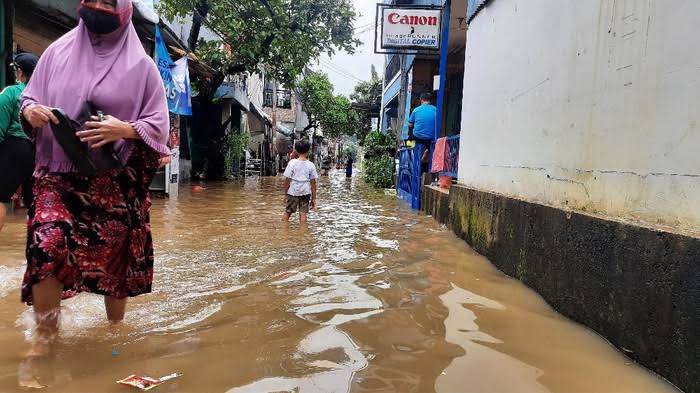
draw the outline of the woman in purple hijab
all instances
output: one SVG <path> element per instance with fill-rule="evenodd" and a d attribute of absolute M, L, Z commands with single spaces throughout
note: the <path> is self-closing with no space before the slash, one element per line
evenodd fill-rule
<path fill-rule="evenodd" d="M 123 320 L 127 298 L 150 292 L 153 275 L 153 251 L 149 217 L 151 203 L 148 188 L 160 159 L 171 154 L 166 145 L 169 127 L 169 117 L 163 84 L 153 60 L 146 54 L 131 22 L 132 12 L 131 0 L 82 0 L 79 9 L 80 21 L 78 26 L 52 44 L 41 57 L 31 81 L 21 97 L 22 121 L 26 131 L 34 137 L 36 148 L 35 195 L 28 222 L 27 268 L 22 287 L 22 300 L 34 306 L 37 322 L 37 338 L 33 350 L 37 355 L 47 352 L 58 330 L 58 317 L 61 299 L 83 292 L 104 295 L 108 321 L 117 322 Z M 103 154 L 116 158 L 116 168 L 94 176 L 81 175 L 54 136 L 50 125 L 58 122 L 51 109 L 60 107 L 71 119 L 79 118 L 87 101 L 106 115 L 102 120 L 94 117 L 83 125 L 87 129 L 76 134 L 91 147 L 89 155 L 93 160 L 104 159 Z"/>

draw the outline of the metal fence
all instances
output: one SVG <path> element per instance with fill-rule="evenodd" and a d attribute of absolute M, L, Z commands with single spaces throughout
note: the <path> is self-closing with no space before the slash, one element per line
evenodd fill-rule
<path fill-rule="evenodd" d="M 422 185 L 422 158 L 425 147 L 422 145 L 417 145 L 411 149 L 407 147 L 399 149 L 399 164 L 397 176 L 397 195 L 402 199 L 411 205 L 412 209 L 420 209 Z M 445 170 L 438 172 L 438 175 L 457 178 L 458 172 L 460 137 L 459 135 L 453 135 L 446 138 L 445 165 Z M 435 147 L 435 141 L 431 146 L 428 167 L 432 169 L 432 160 Z"/>
<path fill-rule="evenodd" d="M 412 148 L 403 148 L 399 150 L 399 166 L 397 184 L 397 193 L 399 197 L 411 205 L 412 209 L 419 209 L 420 207 L 422 184 L 421 174 L 422 158 L 425 147 L 420 144 Z"/>

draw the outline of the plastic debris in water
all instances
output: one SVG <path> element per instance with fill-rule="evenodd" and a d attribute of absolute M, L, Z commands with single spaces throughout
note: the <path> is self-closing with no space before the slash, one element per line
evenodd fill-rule
<path fill-rule="evenodd" d="M 146 376 L 141 376 L 131 375 L 124 379 L 116 382 L 119 384 L 135 387 L 143 391 L 147 391 L 152 389 L 160 385 L 169 380 L 177 378 L 182 374 L 174 373 L 169 375 L 156 379 Z"/>
<path fill-rule="evenodd" d="M 193 185 L 192 187 L 192 191 L 200 192 L 206 190 L 206 188 L 202 186 L 197 185 Z"/>
<path fill-rule="evenodd" d="M 118 356 L 119 354 L 120 353 L 116 350 L 112 350 L 111 355 L 114 357 Z"/>

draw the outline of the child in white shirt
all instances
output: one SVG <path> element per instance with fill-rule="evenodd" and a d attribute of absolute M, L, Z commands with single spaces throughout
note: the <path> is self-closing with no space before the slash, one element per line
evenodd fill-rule
<path fill-rule="evenodd" d="M 283 220 L 288 221 L 293 213 L 300 212 L 300 223 L 306 223 L 309 210 L 316 208 L 316 199 L 318 174 L 315 165 L 308 160 L 308 156 L 310 148 L 309 142 L 305 140 L 300 140 L 295 145 L 295 150 L 299 157 L 290 161 L 284 173 L 285 178 L 286 210 Z"/>

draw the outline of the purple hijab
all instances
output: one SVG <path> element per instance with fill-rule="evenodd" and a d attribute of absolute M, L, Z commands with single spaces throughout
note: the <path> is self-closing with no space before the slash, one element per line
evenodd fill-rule
<path fill-rule="evenodd" d="M 129 123 L 147 145 L 162 156 L 170 155 L 170 149 L 166 146 L 169 130 L 169 116 L 164 86 L 156 65 L 144 50 L 131 21 L 133 11 L 131 0 L 117 0 L 117 11 L 121 14 L 122 26 L 111 34 L 100 36 L 90 33 L 81 19 L 78 26 L 53 43 L 42 56 L 29 83 L 21 96 L 21 109 L 35 103 L 62 109 L 72 118 L 77 118 L 85 101 L 89 101 L 106 114 Z M 40 129 L 26 130 L 36 135 L 36 167 L 46 167 L 51 172 L 75 172 L 74 166 L 54 138 L 49 125 Z M 122 140 L 114 143 L 114 149 L 123 165 L 128 159 L 135 141 Z M 90 151 L 92 156 L 102 154 L 100 149 Z"/>

